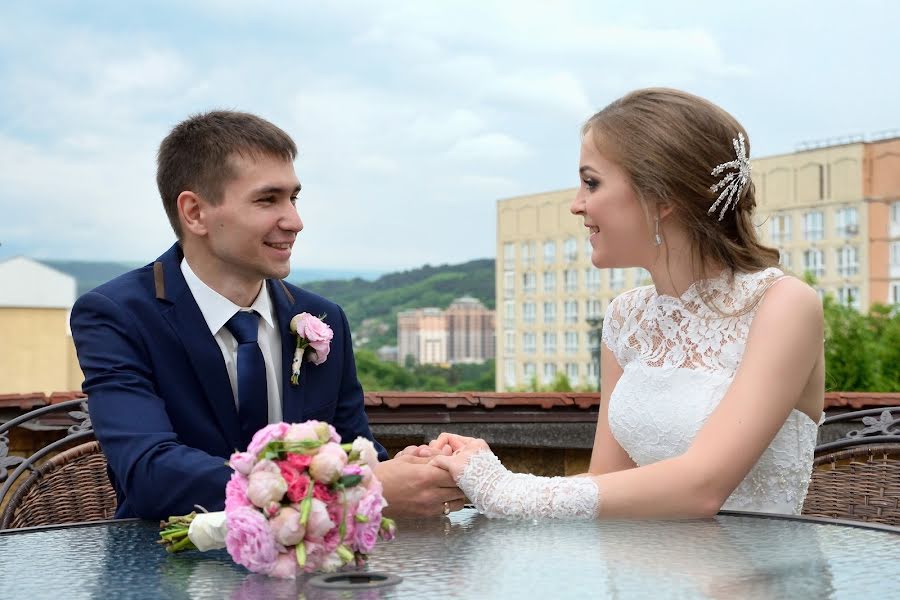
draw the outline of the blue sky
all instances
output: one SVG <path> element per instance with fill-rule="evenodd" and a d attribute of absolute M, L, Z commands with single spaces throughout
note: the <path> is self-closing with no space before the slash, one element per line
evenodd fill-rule
<path fill-rule="evenodd" d="M 891 1 L 749 2 L 557 2 L 338 2 L 205 0 L 145 2 L 37 1 L 0 4 L 0 258 L 21 253 L 39 258 L 150 261 L 173 241 L 158 198 L 154 176 L 156 146 L 173 125 L 190 114 L 212 108 L 233 108 L 258 113 L 288 130 L 301 148 L 296 168 L 303 185 L 299 207 L 306 226 L 294 250 L 294 267 L 390 270 L 494 255 L 496 202 L 499 198 L 576 186 L 579 125 L 594 111 L 631 89 L 652 85 L 675 86 L 710 98 L 737 116 L 749 130 L 754 156 L 794 151 L 801 141 L 900 128 L 900 43 L 896 34 L 900 4 Z"/>

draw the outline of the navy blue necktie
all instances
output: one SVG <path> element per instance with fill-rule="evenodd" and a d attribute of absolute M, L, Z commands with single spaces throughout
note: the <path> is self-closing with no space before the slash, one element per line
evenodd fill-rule
<path fill-rule="evenodd" d="M 225 325 L 235 338 L 238 344 L 236 369 L 237 373 L 237 388 L 238 410 L 242 439 L 241 451 L 246 449 L 254 434 L 268 423 L 268 398 L 265 365 L 263 355 L 257 343 L 259 318 L 259 314 L 254 311 L 238 311 Z"/>

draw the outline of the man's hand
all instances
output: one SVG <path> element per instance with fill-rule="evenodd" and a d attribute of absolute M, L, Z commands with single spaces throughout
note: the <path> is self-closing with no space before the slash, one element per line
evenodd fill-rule
<path fill-rule="evenodd" d="M 389 505 L 385 512 L 392 517 L 418 517 L 442 515 L 462 508 L 466 500 L 447 471 L 429 463 L 430 458 L 415 456 L 408 454 L 400 454 L 393 459 L 379 463 L 375 469 L 375 474 L 383 485 L 383 494 Z"/>

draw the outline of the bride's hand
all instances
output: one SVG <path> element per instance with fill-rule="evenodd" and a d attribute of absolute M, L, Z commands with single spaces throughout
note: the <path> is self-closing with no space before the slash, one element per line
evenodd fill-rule
<path fill-rule="evenodd" d="M 448 448 L 453 451 L 449 456 L 443 453 L 436 455 L 432 458 L 431 463 L 448 471 L 457 483 L 472 455 L 482 451 L 490 451 L 490 447 L 484 440 L 447 433 L 442 433 L 437 440 L 431 443 L 435 447 L 443 449 Z"/>

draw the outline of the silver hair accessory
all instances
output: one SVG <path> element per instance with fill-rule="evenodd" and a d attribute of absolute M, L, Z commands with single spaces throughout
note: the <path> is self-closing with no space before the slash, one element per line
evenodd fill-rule
<path fill-rule="evenodd" d="M 721 210 L 718 220 L 722 220 L 727 209 L 735 207 L 743 192 L 744 188 L 751 176 L 751 165 L 747 156 L 744 135 L 739 132 L 738 138 L 732 140 L 737 159 L 720 164 L 711 171 L 711 175 L 718 176 L 730 169 L 718 182 L 709 188 L 712 193 L 721 192 L 712 206 L 707 213 L 712 215 L 724 200 L 724 205 Z"/>

